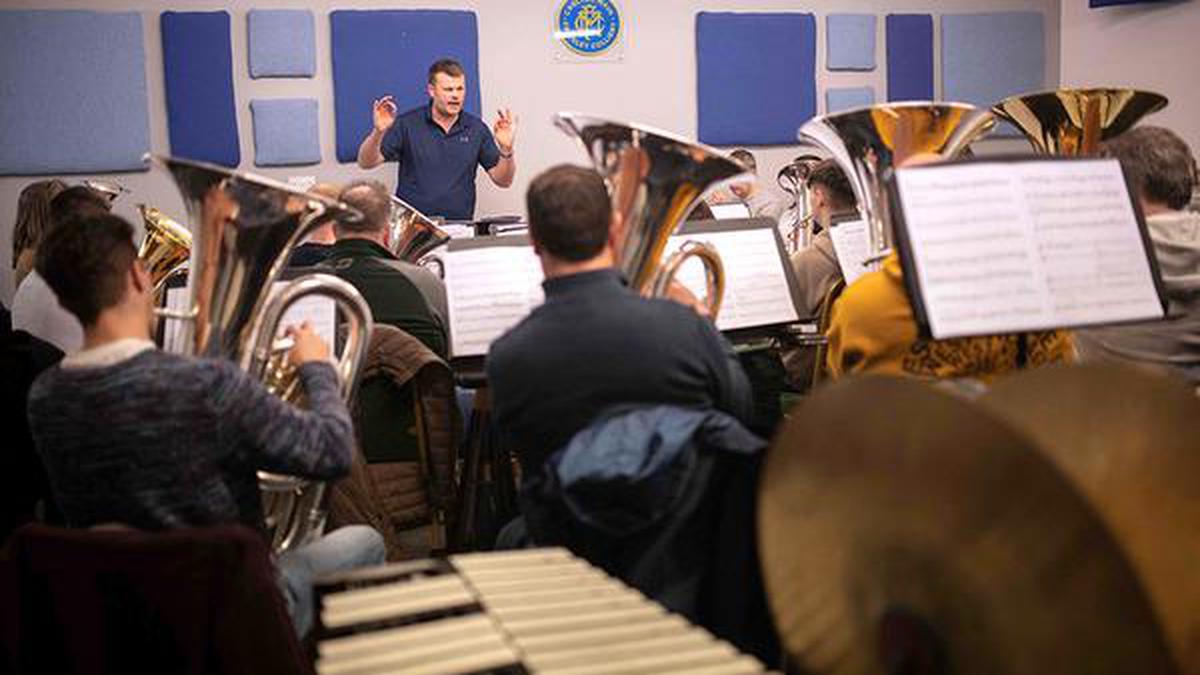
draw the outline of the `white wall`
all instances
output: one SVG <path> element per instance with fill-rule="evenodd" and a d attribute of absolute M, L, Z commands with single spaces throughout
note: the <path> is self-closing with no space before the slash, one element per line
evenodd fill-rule
<path fill-rule="evenodd" d="M 1123 86 L 1154 91 L 1167 96 L 1169 101 L 1167 108 L 1147 118 L 1145 123 L 1168 127 L 1180 134 L 1196 154 L 1200 152 L 1200 0 L 1153 3 L 1146 5 L 1089 9 L 1086 0 L 1062 0 L 1061 59 L 1062 82 L 1064 86 Z"/>
<path fill-rule="evenodd" d="M 142 0 L 4 0 L 5 8 L 135 10 L 143 13 L 152 152 L 168 154 L 165 106 L 158 14 L 165 10 L 227 10 L 231 12 L 234 80 L 240 127 L 242 169 L 281 178 L 296 175 L 315 175 L 324 180 L 341 181 L 363 174 L 355 166 L 336 163 L 328 13 L 334 9 L 421 8 L 473 9 L 478 15 L 482 106 L 489 119 L 497 107 L 509 106 L 521 117 L 517 143 L 518 177 L 512 189 L 497 190 L 481 174 L 477 214 L 522 213 L 524 189 L 531 177 L 554 163 L 587 161 L 581 149 L 549 123 L 554 111 L 574 110 L 652 125 L 694 138 L 696 134 L 694 16 L 697 11 L 801 11 L 818 15 L 817 71 L 818 112 L 824 112 L 823 87 L 874 85 L 879 100 L 886 97 L 884 22 L 880 18 L 877 30 L 877 70 L 867 73 L 825 72 L 824 15 L 830 12 L 865 12 L 869 13 L 926 12 L 937 16 L 945 12 L 1039 9 L 1046 15 L 1047 87 L 1058 82 L 1059 0 L 717 0 L 623 0 L 628 40 L 623 61 L 616 63 L 560 63 L 553 60 L 550 36 L 552 12 L 559 0 L 314 0 L 307 2 L 268 0 L 237 4 L 183 0 L 165 3 Z M 245 11 L 253 8 L 306 8 L 316 15 L 317 74 L 315 79 L 248 79 Z M 316 97 L 320 103 L 321 166 L 256 170 L 248 105 L 254 97 Z M 157 171 L 111 176 L 135 192 L 118 202 L 117 213 L 133 219 L 135 202 L 145 201 L 183 218 L 182 203 L 165 174 Z M 11 225 L 20 189 L 38 177 L 4 177 L 0 179 L 0 299 L 7 304 L 12 296 Z M 753 149 L 759 160 L 760 175 L 772 183 L 777 170 L 796 152 L 789 147 Z M 393 185 L 394 164 L 369 172 Z M 940 92 L 939 39 L 935 29 L 935 90 Z M 1010 141 L 996 141 L 993 146 L 1021 148 Z"/>

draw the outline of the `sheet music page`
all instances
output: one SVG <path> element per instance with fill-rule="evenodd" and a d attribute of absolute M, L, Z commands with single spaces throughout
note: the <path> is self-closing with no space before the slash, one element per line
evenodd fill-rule
<path fill-rule="evenodd" d="M 163 350 L 172 353 L 186 353 L 187 332 L 185 328 L 188 321 L 163 317 L 159 320 L 164 321 L 163 340 Z M 188 286 L 166 287 L 165 308 L 172 310 L 182 311 L 189 308 L 189 299 Z"/>
<path fill-rule="evenodd" d="M 1115 160 L 1043 161 L 951 165 L 898 171 L 896 178 L 933 336 L 941 338 L 1157 318 L 1163 314 L 1146 252 L 1119 164 Z"/>
<path fill-rule="evenodd" d="M 725 294 L 716 324 L 717 328 L 723 331 L 797 321 L 799 317 L 789 290 L 787 278 L 783 268 L 785 263 L 779 252 L 773 228 L 757 228 L 745 230 L 680 234 L 671 237 L 665 249 L 663 261 L 688 241 L 698 241 L 712 244 L 720 254 L 725 272 L 726 282 Z M 706 293 L 704 270 L 699 260 L 689 260 L 678 270 L 677 280 L 702 299 Z"/>
<path fill-rule="evenodd" d="M 870 269 L 863 264 L 870 256 L 870 243 L 867 224 L 865 220 L 860 219 L 841 222 L 830 228 L 830 236 L 843 277 L 847 286 L 853 283 Z"/>
<path fill-rule="evenodd" d="M 320 336 L 329 346 L 331 351 L 335 349 L 336 341 L 336 302 L 330 297 L 318 295 L 311 295 L 302 298 L 293 303 L 284 314 L 279 324 L 279 336 L 283 335 L 285 329 L 290 326 L 298 326 L 305 321 L 310 322 L 316 334 Z M 278 293 L 288 282 L 275 282 L 272 287 L 272 294 Z"/>
<path fill-rule="evenodd" d="M 451 356 L 458 357 L 485 355 L 492 342 L 526 316 L 545 299 L 541 285 L 543 276 L 539 261 L 530 245 L 473 248 L 446 252 L 444 256 L 451 342 Z"/>

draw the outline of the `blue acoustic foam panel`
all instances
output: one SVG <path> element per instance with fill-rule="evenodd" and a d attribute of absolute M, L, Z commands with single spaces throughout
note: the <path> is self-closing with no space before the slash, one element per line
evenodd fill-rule
<path fill-rule="evenodd" d="M 826 18 L 826 42 L 827 46 L 826 69 L 833 70 L 870 71 L 875 69 L 876 65 L 875 53 L 876 49 L 876 16 L 871 14 L 829 14 Z"/>
<path fill-rule="evenodd" d="M 789 145 L 795 143 L 798 127 L 816 114 L 815 56 L 816 24 L 813 14 L 791 13 L 725 13 L 699 12 L 696 21 L 696 33 L 699 137 L 702 142 L 717 145 Z"/>
<path fill-rule="evenodd" d="M 307 10 L 249 10 L 247 20 L 250 77 L 254 78 L 273 77 L 314 77 L 316 70 L 315 35 L 315 24 L 312 12 Z"/>
<path fill-rule="evenodd" d="M 917 100 L 934 100 L 933 21 L 929 14 L 891 14 L 886 17 L 886 33 L 888 101 Z"/>
<path fill-rule="evenodd" d="M 427 74 L 429 66 L 439 58 L 453 58 L 461 63 L 466 73 L 467 94 L 464 109 L 473 114 L 480 115 L 480 94 L 478 71 L 478 33 L 476 15 L 469 11 L 415 10 L 340 10 L 330 13 L 335 105 L 337 157 L 340 162 L 355 162 L 359 145 L 372 127 L 372 101 L 387 94 L 394 96 L 400 112 L 428 103 Z"/>
<path fill-rule="evenodd" d="M 845 88 L 826 88 L 826 113 L 834 113 L 856 108 L 873 105 L 875 101 L 874 87 L 849 87 Z"/>
<path fill-rule="evenodd" d="M 164 12 L 161 16 L 164 76 L 171 155 L 234 167 L 240 163 L 239 141 L 232 75 L 230 17 L 226 11 L 208 12 Z"/>
<path fill-rule="evenodd" d="M 1009 96 L 1043 89 L 1046 69 L 1044 18 L 1041 12 L 1004 12 L 1000 13 L 955 14 L 943 15 L 941 20 L 943 96 L 944 100 L 965 102 L 988 108 L 998 101 Z M 1016 129 L 1009 124 L 1001 124 L 994 133 L 1002 135 L 1016 135 Z"/>
<path fill-rule="evenodd" d="M 255 99 L 250 104 L 253 123 L 256 166 L 283 166 L 317 164 L 321 161 L 318 126 L 318 102 L 314 99 Z"/>
<path fill-rule="evenodd" d="M 140 14 L 131 12 L 112 13 L 83 11 L 0 11 L 0 89 L 4 99 L 0 112 L 0 175 L 31 175 L 146 170 L 141 156 L 149 150 L 149 120 L 142 21 Z"/>

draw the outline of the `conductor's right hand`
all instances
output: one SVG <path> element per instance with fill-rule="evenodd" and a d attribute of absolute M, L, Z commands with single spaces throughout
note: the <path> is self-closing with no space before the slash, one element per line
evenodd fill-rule
<path fill-rule="evenodd" d="M 288 328 L 286 334 L 293 339 L 293 345 L 287 357 L 293 366 L 299 366 L 311 362 L 327 362 L 330 357 L 329 347 L 321 337 L 315 333 L 310 323 L 306 321 L 298 327 L 293 326 Z"/>
<path fill-rule="evenodd" d="M 380 133 L 385 133 L 391 128 L 395 121 L 397 112 L 397 107 L 392 96 L 388 95 L 373 101 L 373 121 L 374 129 Z"/>

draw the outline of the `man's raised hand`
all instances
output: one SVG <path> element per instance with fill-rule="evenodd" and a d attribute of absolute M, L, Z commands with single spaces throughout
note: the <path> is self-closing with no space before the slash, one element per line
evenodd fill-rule
<path fill-rule="evenodd" d="M 496 120 L 493 126 L 493 136 L 502 153 L 506 155 L 511 154 L 515 140 L 515 136 L 517 123 L 517 117 L 508 109 L 500 109 Z"/>
<path fill-rule="evenodd" d="M 397 107 L 392 96 L 388 95 L 373 101 L 373 122 L 375 130 L 381 133 L 385 133 L 391 128 L 395 121 L 397 112 Z"/>

